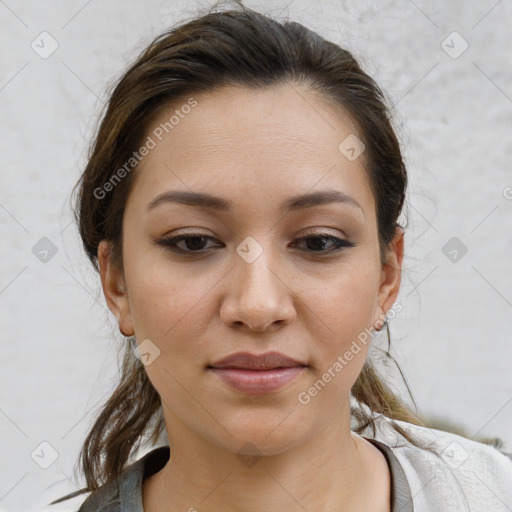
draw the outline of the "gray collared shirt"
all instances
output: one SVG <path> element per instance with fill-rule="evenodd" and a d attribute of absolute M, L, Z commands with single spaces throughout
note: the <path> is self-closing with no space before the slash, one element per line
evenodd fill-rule
<path fill-rule="evenodd" d="M 146 478 L 162 469 L 170 457 L 170 446 L 161 446 L 147 453 L 142 457 L 124 469 L 119 478 L 109 483 L 92 493 L 88 497 L 82 504 L 78 512 L 143 512 L 142 497 L 142 483 Z M 389 447 L 373 438 L 364 438 L 374 445 L 383 453 L 389 466 L 391 478 L 391 512 L 413 512 L 413 505 L 410 488 L 404 472 L 399 462 Z"/>

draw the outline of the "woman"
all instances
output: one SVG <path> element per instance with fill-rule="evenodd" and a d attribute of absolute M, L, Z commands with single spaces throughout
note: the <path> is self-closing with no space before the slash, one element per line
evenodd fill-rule
<path fill-rule="evenodd" d="M 286 511 L 501 511 L 512 507 L 512 462 L 495 448 L 424 426 L 379 377 L 367 355 L 372 338 L 402 308 L 396 301 L 400 287 L 405 232 L 398 223 L 406 192 L 407 174 L 381 91 L 350 54 L 297 23 L 280 23 L 240 5 L 235 10 L 209 13 L 158 36 L 126 72 L 113 91 L 78 187 L 77 219 L 84 246 L 100 277 L 106 301 L 126 339 L 122 378 L 87 438 L 80 456 L 87 484 L 78 494 L 83 499 L 79 511 Z M 136 461 L 134 456 L 146 435 L 152 449 Z"/>

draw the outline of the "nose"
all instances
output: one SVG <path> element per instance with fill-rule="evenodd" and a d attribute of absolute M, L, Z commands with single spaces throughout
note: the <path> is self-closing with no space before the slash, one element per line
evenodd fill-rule
<path fill-rule="evenodd" d="M 291 322 L 296 316 L 292 291 L 287 284 L 287 278 L 281 267 L 272 262 L 266 256 L 266 250 L 253 262 L 249 263 L 240 258 L 235 262 L 236 268 L 228 274 L 229 278 L 225 281 L 226 291 L 220 312 L 221 320 L 230 327 L 245 328 L 251 331 L 261 332 L 271 329 L 278 329 Z"/>

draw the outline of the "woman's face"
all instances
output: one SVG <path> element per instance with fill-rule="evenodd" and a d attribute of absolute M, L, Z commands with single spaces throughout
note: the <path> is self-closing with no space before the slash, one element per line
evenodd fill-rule
<path fill-rule="evenodd" d="M 337 416 L 347 414 L 350 390 L 363 366 L 368 347 L 359 336 L 379 321 L 395 300 L 400 280 L 402 236 L 392 246 L 390 265 L 381 266 L 374 198 L 363 168 L 364 152 L 355 159 L 360 148 L 354 145 L 356 127 L 347 115 L 318 96 L 294 85 L 264 90 L 226 87 L 195 96 L 197 105 L 189 109 L 176 105 L 161 112 L 147 133 L 156 143 L 139 165 L 126 205 L 123 221 L 123 274 L 107 261 L 104 241 L 98 250 L 106 299 L 126 336 L 135 333 L 149 378 L 161 397 L 168 431 L 186 431 L 237 453 L 248 442 L 263 453 L 278 453 L 318 435 Z M 272 351 L 283 354 L 307 366 L 281 371 L 282 381 L 275 377 L 276 371 L 244 370 L 219 371 L 209 368 L 222 358 L 242 351 L 258 355 Z M 159 141 L 153 131 L 179 110 L 179 121 Z M 340 200 L 318 200 L 322 193 L 337 193 Z M 195 193 L 216 197 L 201 206 Z M 187 193 L 188 201 L 172 200 L 170 193 Z M 170 245 L 171 238 L 190 236 Z"/>

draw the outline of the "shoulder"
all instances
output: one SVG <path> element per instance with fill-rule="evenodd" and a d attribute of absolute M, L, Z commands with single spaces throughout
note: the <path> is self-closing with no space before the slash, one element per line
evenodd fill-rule
<path fill-rule="evenodd" d="M 449 432 L 423 427 L 400 421 L 395 422 L 414 439 L 430 447 L 432 452 L 415 446 L 392 428 L 390 419 L 380 415 L 378 419 L 378 430 L 374 438 L 385 444 L 391 449 L 403 468 L 409 483 L 414 500 L 415 510 L 429 510 L 485 512 L 492 511 L 510 511 L 512 504 L 512 459 L 492 446 L 486 445 Z"/>
<path fill-rule="evenodd" d="M 47 493 L 39 499 L 40 506 L 36 509 L 39 512 L 120 512 L 119 489 L 119 481 L 125 477 L 127 469 L 119 476 L 119 478 L 104 485 L 92 492 L 64 491 L 63 488 L 56 485 L 56 489 L 52 491 L 51 496 Z M 64 500 L 55 503 L 56 500 Z M 32 512 L 36 512 L 35 507 Z M 56 494 L 58 490 L 62 491 Z"/>
<path fill-rule="evenodd" d="M 169 457 L 169 447 L 165 446 L 152 449 L 127 465 L 118 478 L 103 485 L 98 489 L 92 492 L 82 493 L 75 496 L 68 488 L 67 492 L 62 488 L 54 489 L 40 500 L 40 503 L 45 505 L 38 508 L 36 512 L 119 512 L 128 508 L 132 510 L 140 510 L 137 508 L 143 477 L 159 469 Z M 51 501 L 63 497 L 64 493 L 71 498 L 59 503 L 51 504 Z M 57 496 L 58 490 L 62 491 Z"/>

